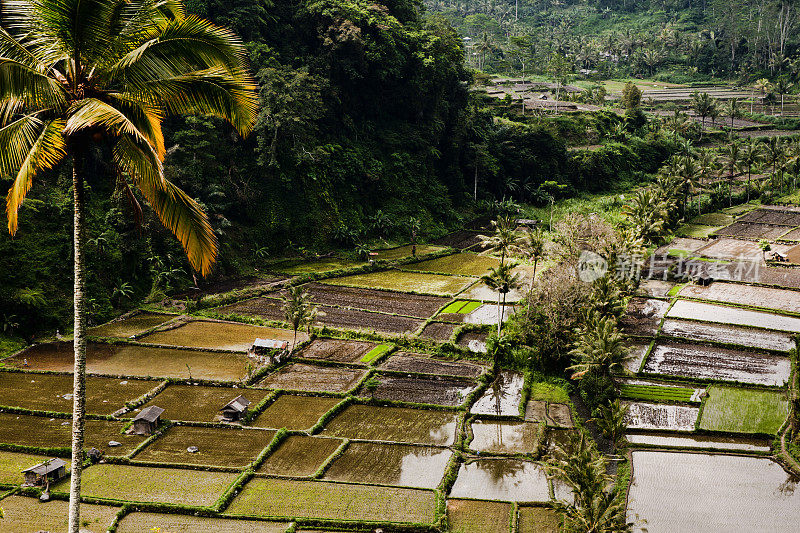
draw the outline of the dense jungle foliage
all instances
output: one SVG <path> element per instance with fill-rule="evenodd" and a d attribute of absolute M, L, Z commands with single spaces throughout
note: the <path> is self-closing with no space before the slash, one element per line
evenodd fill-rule
<path fill-rule="evenodd" d="M 229 126 L 210 118 L 189 118 L 167 122 L 166 176 L 206 206 L 222 246 L 216 276 L 248 273 L 266 258 L 334 248 L 349 249 L 380 237 L 406 241 L 409 218 L 421 219 L 423 235 L 437 235 L 471 217 L 477 201 L 508 197 L 540 203 L 551 197 L 605 186 L 630 169 L 655 171 L 670 153 L 669 143 L 652 136 L 642 124 L 626 123 L 639 148 L 613 145 L 600 151 L 572 156 L 564 140 L 592 129 L 602 135 L 624 120 L 612 114 L 588 117 L 519 120 L 471 91 L 472 72 L 464 62 L 464 41 L 444 17 L 426 13 L 418 0 L 290 0 L 272 3 L 266 0 L 190 0 L 189 10 L 235 30 L 247 44 L 262 97 L 256 132 L 247 139 L 238 138 Z M 188 287 L 194 280 L 179 245 L 145 206 L 140 222 L 126 194 L 118 188 L 104 153 L 96 153 L 86 177 L 89 184 L 89 309 L 92 322 L 101 321 L 143 300 Z M 18 235 L 0 237 L 0 317 L 3 331 L 29 336 L 39 331 L 68 327 L 71 310 L 71 177 L 65 167 L 38 179 L 22 209 Z M 8 187 L 10 177 L 2 175 L 0 185 Z"/>

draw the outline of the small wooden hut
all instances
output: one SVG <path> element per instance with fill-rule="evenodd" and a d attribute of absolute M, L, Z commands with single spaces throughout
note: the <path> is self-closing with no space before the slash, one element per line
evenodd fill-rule
<path fill-rule="evenodd" d="M 232 400 L 220 409 L 222 413 L 223 421 L 228 422 L 240 421 L 248 412 L 248 408 L 251 402 L 241 395 Z"/>
<path fill-rule="evenodd" d="M 164 413 L 164 409 L 157 406 L 151 406 L 142 410 L 133 420 L 133 433 L 140 435 L 150 435 L 155 432 L 160 423 L 160 416 Z"/>
<path fill-rule="evenodd" d="M 25 480 L 24 484 L 27 486 L 46 487 L 51 483 L 55 483 L 66 477 L 66 462 L 59 458 L 55 458 L 21 471 L 24 475 Z"/>

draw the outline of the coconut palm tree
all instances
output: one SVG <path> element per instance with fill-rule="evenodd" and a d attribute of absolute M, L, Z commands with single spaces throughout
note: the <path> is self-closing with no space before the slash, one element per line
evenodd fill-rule
<path fill-rule="evenodd" d="M 771 90 L 772 86 L 769 80 L 765 78 L 760 78 L 762 79 L 757 80 L 754 85 L 754 89 L 759 92 L 762 97 Z M 751 107 L 750 111 L 752 115 L 753 109 L 753 103 L 751 99 Z"/>
<path fill-rule="evenodd" d="M 743 167 L 747 169 L 747 202 L 750 202 L 751 184 L 751 180 L 753 167 L 757 166 L 763 159 L 763 145 L 754 139 L 751 139 L 744 144 L 741 155 L 741 160 Z"/>
<path fill-rule="evenodd" d="M 636 237 L 648 241 L 660 235 L 664 228 L 667 220 L 667 210 L 665 204 L 657 194 L 653 188 L 649 188 L 640 189 L 635 192 L 630 199 L 629 203 L 623 206 L 623 215 L 634 229 Z"/>
<path fill-rule="evenodd" d="M 775 180 L 778 168 L 784 164 L 786 156 L 786 152 L 782 142 L 778 137 L 772 137 L 764 144 L 764 155 L 765 161 L 772 167 L 772 173 L 771 180 L 773 192 L 775 188 Z"/>
<path fill-rule="evenodd" d="M 601 316 L 594 311 L 586 317 L 585 324 L 578 332 L 576 336 L 577 340 L 570 354 L 573 358 L 574 364 L 566 369 L 574 372 L 571 379 L 581 379 L 591 372 L 596 372 L 610 378 L 612 371 L 621 367 L 623 363 L 628 357 L 628 350 L 625 346 L 616 324 L 616 318 L 612 316 Z"/>
<path fill-rule="evenodd" d="M 624 441 L 624 435 L 627 428 L 626 417 L 629 408 L 621 403 L 619 399 L 615 399 L 608 404 L 599 408 L 593 418 L 593 420 L 603 435 L 608 439 L 618 448 Z"/>
<path fill-rule="evenodd" d="M 292 347 L 290 352 L 294 352 L 297 342 L 297 333 L 300 328 L 306 326 L 309 332 L 313 323 L 318 315 L 317 307 L 311 303 L 311 299 L 310 294 L 299 285 L 290 287 L 283 297 L 283 307 L 284 315 L 288 323 L 292 326 L 294 333 Z"/>
<path fill-rule="evenodd" d="M 698 94 L 696 91 L 692 98 L 692 107 L 696 113 L 702 118 L 701 127 L 701 134 L 702 136 L 702 131 L 705 127 L 705 119 L 711 114 L 712 108 L 715 108 L 715 100 L 707 93 Z"/>
<path fill-rule="evenodd" d="M 728 100 L 724 107 L 725 113 L 730 117 L 731 123 L 731 129 L 735 128 L 734 127 L 734 120 L 741 117 L 742 114 L 738 98 L 733 98 Z"/>
<path fill-rule="evenodd" d="M 688 202 L 690 197 L 698 187 L 700 171 L 695 159 L 689 156 L 685 156 L 680 159 L 680 163 L 678 167 L 676 176 L 680 179 L 680 187 L 683 210 L 683 216 L 686 217 L 688 209 Z"/>
<path fill-rule="evenodd" d="M 713 175 L 717 167 L 716 164 L 716 159 L 713 153 L 707 149 L 699 150 L 696 161 L 698 172 L 698 215 L 702 215 L 702 191 L 705 185 Z"/>
<path fill-rule="evenodd" d="M 728 179 L 729 185 L 728 189 L 729 195 L 729 207 L 732 206 L 732 193 L 735 175 L 735 174 L 741 163 L 742 156 L 741 151 L 741 143 L 737 140 L 733 140 L 727 144 L 727 145 L 723 151 L 726 161 L 725 165 L 728 171 Z"/>
<path fill-rule="evenodd" d="M 246 69 L 246 51 L 240 40 L 227 30 L 187 13 L 179 0 L 24 0 L 2 3 L 0 15 L 0 85 L 0 175 L 14 180 L 6 200 L 9 232 L 14 235 L 18 226 L 18 211 L 35 178 L 69 160 L 72 166 L 74 214 L 74 391 L 69 531 L 77 533 L 80 526 L 79 511 L 84 433 L 86 352 L 85 239 L 84 208 L 87 182 L 97 178 L 86 174 L 96 144 L 108 151 L 121 188 L 129 192 L 131 185 L 138 188 L 165 226 L 174 233 L 184 247 L 191 266 L 203 275 L 210 273 L 217 255 L 217 241 L 204 211 L 193 199 L 164 178 L 162 162 L 166 154 L 161 124 L 165 116 L 196 113 L 223 118 L 242 134 L 250 133 L 256 117 L 257 99 L 255 84 Z"/>
<path fill-rule="evenodd" d="M 499 253 L 501 257 L 501 266 L 504 265 L 506 257 L 517 250 L 521 238 L 520 234 L 516 231 L 516 222 L 511 216 L 501 216 L 491 222 L 493 232 L 489 235 L 478 235 L 483 246 L 494 253 Z"/>
<path fill-rule="evenodd" d="M 501 263 L 498 267 L 490 268 L 487 273 L 480 278 L 485 285 L 498 294 L 498 299 L 497 303 L 498 311 L 498 322 L 497 326 L 498 338 L 501 333 L 503 318 L 507 295 L 511 291 L 520 287 L 521 281 L 520 273 L 514 273 L 517 263 L 513 262 L 506 264 Z"/>

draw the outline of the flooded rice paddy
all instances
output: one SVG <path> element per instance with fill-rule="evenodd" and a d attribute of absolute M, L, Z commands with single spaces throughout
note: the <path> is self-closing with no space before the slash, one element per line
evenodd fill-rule
<path fill-rule="evenodd" d="M 502 371 L 484 393 L 472 407 L 470 412 L 474 414 L 506 416 L 518 416 L 520 411 L 520 405 L 522 398 L 522 393 L 524 386 L 524 375 L 508 371 Z"/>
<path fill-rule="evenodd" d="M 625 370 L 631 373 L 638 373 L 650 347 L 650 342 L 645 342 L 629 341 L 625 343 L 628 350 L 628 358 L 622 363 Z"/>
<path fill-rule="evenodd" d="M 678 300 L 666 315 L 671 318 L 685 319 L 743 326 L 748 326 L 781 331 L 800 333 L 800 318 L 777 315 L 763 312 L 683 300 Z"/>
<path fill-rule="evenodd" d="M 623 402 L 629 407 L 626 416 L 626 424 L 629 429 L 666 430 L 679 431 L 694 431 L 699 414 L 699 408 L 686 406 L 648 403 L 644 402 Z"/>
<path fill-rule="evenodd" d="M 382 399 L 415 403 L 443 405 L 453 407 L 463 404 L 469 394 L 478 388 L 475 382 L 459 378 L 434 376 L 427 377 L 413 376 L 381 375 L 377 377 L 379 384 L 375 390 L 369 392 L 362 390 L 360 395 Z"/>
<path fill-rule="evenodd" d="M 790 371 L 790 363 L 787 357 L 777 355 L 690 344 L 666 343 L 658 343 L 648 358 L 643 372 L 690 378 L 696 378 L 757 384 L 769 386 L 782 386 L 788 379 Z"/>
<path fill-rule="evenodd" d="M 639 294 L 650 297 L 666 297 L 675 285 L 674 283 L 661 280 L 649 279 L 641 280 L 638 290 Z M 702 241 L 705 245 L 705 241 Z"/>
<path fill-rule="evenodd" d="M 326 366 L 318 366 L 302 363 L 290 363 L 264 378 L 258 385 L 260 387 L 274 389 L 305 391 L 318 391 L 340 393 L 353 389 L 356 385 L 367 373 L 366 369 Z"/>
<path fill-rule="evenodd" d="M 499 454 L 534 454 L 538 451 L 540 443 L 544 436 L 544 427 L 540 424 L 528 422 L 516 422 L 477 420 L 470 424 L 473 438 L 469 446 L 470 450 Z"/>
<path fill-rule="evenodd" d="M 141 312 L 131 317 L 113 321 L 103 325 L 95 327 L 89 329 L 89 335 L 100 337 L 105 337 L 126 338 L 137 335 L 156 327 L 176 317 L 176 315 L 146 312 Z"/>
<path fill-rule="evenodd" d="M 653 336 L 658 332 L 659 326 L 664 315 L 669 307 L 670 302 L 663 300 L 639 298 L 632 298 L 628 306 L 627 313 L 620 323 L 622 330 L 627 334 L 632 335 Z"/>
<path fill-rule="evenodd" d="M 322 416 L 343 400 L 339 398 L 289 395 L 282 394 L 252 421 L 252 425 L 256 427 L 263 427 L 279 429 L 284 428 L 291 430 L 307 430 L 314 426 Z"/>
<path fill-rule="evenodd" d="M 157 439 L 135 455 L 134 460 L 150 463 L 181 464 L 201 465 L 242 468 L 250 464 L 271 441 L 275 435 L 275 431 L 255 429 L 230 428 L 228 429 L 186 426 L 173 426 Z M 198 452 L 188 452 L 189 447 L 198 447 Z"/>
<path fill-rule="evenodd" d="M 708 341 L 774 351 L 788 351 L 794 348 L 794 344 L 791 334 L 782 332 L 722 324 L 702 323 L 688 320 L 666 319 L 662 325 L 661 334 L 668 336 L 700 341 Z"/>
<path fill-rule="evenodd" d="M 480 353 L 486 353 L 487 350 L 486 345 L 486 341 L 488 337 L 488 333 L 482 332 L 467 332 L 459 335 L 457 342 L 457 344 L 473 352 Z"/>
<path fill-rule="evenodd" d="M 246 367 L 248 359 L 244 354 L 224 353 L 131 345 L 118 345 L 89 343 L 87 350 L 87 372 L 97 374 L 171 378 L 182 379 L 204 379 L 226 381 L 237 381 L 245 377 L 247 373 Z M 36 345 L 5 361 L 6 365 L 16 368 L 26 368 L 62 372 L 73 372 L 73 348 L 71 343 L 63 342 Z"/>
<path fill-rule="evenodd" d="M 156 405 L 165 409 L 162 417 L 174 421 L 215 422 L 221 418 L 220 409 L 229 402 L 240 395 L 249 401 L 251 410 L 271 392 L 260 389 L 247 389 L 232 387 L 200 386 L 195 385 L 172 384 L 146 403 L 125 416 L 134 417 L 138 411 L 152 405 Z"/>
<path fill-rule="evenodd" d="M 690 453 L 647 451 L 634 451 L 632 484 L 629 495 L 629 520 L 640 520 L 636 530 L 654 533 L 684 531 L 795 531 L 800 520 L 800 491 L 795 490 L 798 479 L 790 477 L 776 462 L 766 458 Z"/>
<path fill-rule="evenodd" d="M 486 371 L 485 367 L 475 363 L 456 361 L 447 361 L 436 359 L 424 354 L 417 354 L 406 352 L 398 352 L 387 359 L 380 367 L 380 369 L 398 372 L 406 372 L 439 375 L 443 375 L 463 377 L 478 377 Z"/>
<path fill-rule="evenodd" d="M 458 415 L 454 412 L 425 410 L 391 407 L 378 407 L 362 405 L 351 405 L 329 422 L 322 433 L 322 435 L 365 440 L 414 443 L 441 446 L 448 446 L 454 443 Z"/>
<path fill-rule="evenodd" d="M 294 335 L 292 331 L 232 322 L 220 322 L 199 320 L 187 323 L 176 328 L 158 332 L 143 337 L 139 340 L 144 343 L 172 346 L 239 351 L 243 352 L 249 349 L 256 338 L 292 341 Z M 306 339 L 305 334 L 301 332 L 298 336 L 298 343 Z"/>
<path fill-rule="evenodd" d="M 483 275 L 491 268 L 497 267 L 500 263 L 499 260 L 493 257 L 469 252 L 464 252 L 417 263 L 408 264 L 402 267 L 403 270 L 441 273 L 453 275 L 473 276 L 478 277 Z"/>
<path fill-rule="evenodd" d="M 24 482 L 23 470 L 39 464 L 49 459 L 48 456 L 0 451 L 0 483 L 12 485 L 18 485 Z"/>
<path fill-rule="evenodd" d="M 334 439 L 296 435 L 291 435 L 284 440 L 266 459 L 258 468 L 257 472 L 270 475 L 308 477 L 317 472 L 323 464 L 341 445 L 343 441 L 339 439 Z"/>
<path fill-rule="evenodd" d="M 754 307 L 772 309 L 796 313 L 800 313 L 800 292 L 783 289 L 720 282 L 716 282 L 706 286 L 701 286 L 690 284 L 686 286 L 678 294 L 683 297 L 722 302 Z"/>
<path fill-rule="evenodd" d="M 73 406 L 73 376 L 66 374 L 42 374 L 11 372 L 0 372 L 0 406 L 14 407 L 32 410 L 71 413 Z M 124 407 L 125 403 L 139 398 L 160 385 L 158 381 L 93 377 L 88 377 L 86 383 L 86 411 L 91 414 L 109 415 Z"/>
<path fill-rule="evenodd" d="M 714 449 L 726 451 L 753 452 L 770 452 L 770 442 L 765 440 L 721 436 L 677 436 L 673 434 L 630 434 L 625 437 L 630 444 L 669 448 L 685 448 Z"/>
<path fill-rule="evenodd" d="M 450 493 L 451 497 L 458 498 L 492 499 L 497 500 L 525 502 L 546 502 L 550 500 L 548 480 L 542 467 L 536 463 L 512 459 L 483 459 L 465 463 L 461 465 L 456 481 Z"/>
<path fill-rule="evenodd" d="M 452 452 L 447 449 L 395 444 L 383 444 L 355 442 L 349 444 L 344 453 L 333 462 L 322 479 L 340 481 L 401 486 L 432 489 L 439 485 Z"/>

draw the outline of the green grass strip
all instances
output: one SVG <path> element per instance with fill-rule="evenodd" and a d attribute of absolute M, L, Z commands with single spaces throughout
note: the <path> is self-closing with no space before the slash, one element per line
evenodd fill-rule
<path fill-rule="evenodd" d="M 468 302 L 461 300 L 456 300 L 450 304 L 442 310 L 441 314 L 455 314 L 460 312 L 460 311 Z"/>
<path fill-rule="evenodd" d="M 651 401 L 668 401 L 675 402 L 690 403 L 695 389 L 679 387 L 664 387 L 652 385 L 646 385 L 626 384 L 620 386 L 620 395 L 624 398 L 629 399 Z"/>
<path fill-rule="evenodd" d="M 378 358 L 394 347 L 392 344 L 382 344 L 377 346 L 370 351 L 361 358 L 361 362 L 365 363 L 369 363 Z"/>
<path fill-rule="evenodd" d="M 472 312 L 479 308 L 482 304 L 481 302 L 477 302 L 471 301 L 473 302 L 468 302 L 459 312 L 459 314 L 467 314 Z"/>

